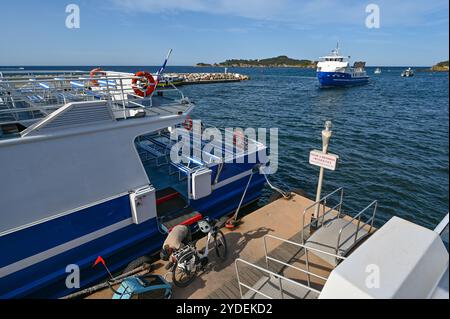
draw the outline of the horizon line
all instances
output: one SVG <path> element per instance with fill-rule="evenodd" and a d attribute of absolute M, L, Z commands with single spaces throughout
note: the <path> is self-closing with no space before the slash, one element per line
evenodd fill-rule
<path fill-rule="evenodd" d="M 138 65 L 116 64 L 81 64 L 77 65 L 73 64 L 45 64 L 37 65 L 25 64 L 23 65 L 0 65 L 0 68 L 4 67 L 7 68 L 33 67 L 95 67 L 95 66 L 99 67 L 103 66 L 112 67 L 132 67 L 136 66 L 136 67 L 140 66 L 159 67 L 159 64 L 151 65 L 146 65 L 142 64 L 142 65 L 136 64 Z M 195 67 L 206 68 L 210 67 L 215 68 L 250 68 L 248 69 L 255 68 L 290 68 L 311 69 L 311 68 L 291 66 L 283 67 L 255 66 L 257 67 L 245 67 L 223 66 L 213 66 L 215 65 L 208 66 L 186 65 L 167 65 L 167 67 Z M 431 67 L 435 65 L 435 64 L 432 65 L 366 65 L 366 67 Z"/>

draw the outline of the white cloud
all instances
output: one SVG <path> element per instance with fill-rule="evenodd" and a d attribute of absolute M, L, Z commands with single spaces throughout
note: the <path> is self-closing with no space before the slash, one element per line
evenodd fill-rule
<path fill-rule="evenodd" d="M 382 26 L 418 26 L 427 24 L 430 20 L 430 15 L 441 15 L 440 20 L 448 24 L 448 0 L 433 1 L 425 0 L 371 0 L 365 1 L 355 0 L 235 0 L 111 0 L 118 8 L 133 12 L 161 13 L 172 14 L 186 12 L 192 12 L 234 16 L 257 20 L 266 20 L 302 26 L 334 24 L 343 25 L 364 25 L 366 15 L 365 8 L 369 3 L 374 3 L 380 6 Z"/>
<path fill-rule="evenodd" d="M 112 0 L 117 6 L 130 11 L 134 11 L 158 13 L 176 13 L 185 11 L 194 12 L 218 14 L 226 15 L 239 16 L 254 19 L 270 19 L 275 15 L 280 14 L 289 0 L 276 0 L 272 1 L 256 0 L 217 0 L 213 1 L 197 0 Z"/>

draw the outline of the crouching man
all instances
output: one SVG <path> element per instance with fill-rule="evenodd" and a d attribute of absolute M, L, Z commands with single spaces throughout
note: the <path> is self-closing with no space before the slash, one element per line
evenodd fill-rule
<path fill-rule="evenodd" d="M 188 244 L 192 241 L 191 234 L 189 227 L 182 225 L 177 225 L 171 230 L 163 244 L 162 249 L 160 253 L 160 258 L 165 261 L 168 261 L 173 252 Z"/>

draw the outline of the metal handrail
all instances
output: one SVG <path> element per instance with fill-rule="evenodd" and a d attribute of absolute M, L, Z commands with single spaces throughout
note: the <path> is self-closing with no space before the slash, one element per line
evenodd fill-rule
<path fill-rule="evenodd" d="M 327 278 L 314 273 L 310 271 L 309 264 L 308 252 L 311 251 L 321 254 L 327 255 L 333 257 L 337 259 L 345 260 L 345 257 L 334 254 L 311 247 L 285 239 L 272 235 L 268 234 L 263 237 L 266 262 L 266 267 L 269 268 L 268 260 L 272 260 L 290 268 L 300 271 L 307 274 L 308 285 L 310 288 L 310 277 L 311 275 L 315 277 L 326 281 Z M 267 245 L 267 238 L 271 238 L 286 243 L 299 247 L 305 250 L 306 262 L 306 270 L 302 269 L 281 261 L 275 258 L 268 256 Z"/>
<path fill-rule="evenodd" d="M 313 292 L 320 293 L 320 291 L 295 281 L 273 272 L 239 258 L 235 259 L 235 267 L 241 298 L 243 298 L 242 286 L 269 299 L 273 299 L 273 298 L 241 282 L 239 274 L 238 262 L 241 262 L 251 267 L 255 268 L 272 276 L 279 279 L 280 285 L 280 296 L 282 300 L 284 295 L 282 290 L 281 280 L 284 280 L 293 284 L 301 287 Z"/>
<path fill-rule="evenodd" d="M 337 217 L 339 217 L 341 213 L 343 203 L 344 187 L 339 187 L 339 188 L 328 194 L 304 209 L 302 216 L 302 224 L 301 235 L 302 243 L 305 244 L 305 238 L 304 233 L 306 228 L 310 227 L 314 222 L 310 222 L 309 224 L 305 225 L 305 217 L 308 211 L 316 206 L 321 204 L 323 201 L 322 208 L 322 223 L 320 224 L 320 208 L 319 213 L 315 222 L 317 223 L 317 227 L 324 224 L 325 216 L 334 211 L 338 210 L 338 214 Z M 326 206 L 328 198 L 329 198 L 340 191 L 339 198 L 340 198 L 339 203 L 325 211 Z"/>
<path fill-rule="evenodd" d="M 354 236 L 354 240 L 353 244 L 357 243 L 359 231 L 365 227 L 370 223 L 370 227 L 367 234 L 368 234 L 372 231 L 373 225 L 375 218 L 378 202 L 375 200 L 362 210 L 345 224 L 339 231 L 335 251 L 337 256 L 339 253 L 339 248 L 341 243 L 340 242 L 343 230 L 351 224 L 353 224 L 356 219 L 357 223 L 356 231 L 349 236 L 342 244 L 344 244 Z M 361 218 L 364 212 L 370 208 L 372 205 L 373 208 L 372 216 L 364 222 L 363 221 L 361 226 Z"/>
<path fill-rule="evenodd" d="M 0 98 L 10 110 L 0 110 L 1 114 L 26 114 L 26 112 L 38 111 L 37 117 L 41 118 L 48 115 L 47 109 L 58 109 L 68 103 L 85 101 L 104 100 L 110 105 L 113 110 L 124 110 L 124 118 L 126 118 L 126 107 L 134 104 L 146 109 L 145 105 L 137 102 L 148 100 L 151 108 L 153 106 L 152 99 L 154 93 L 163 90 L 157 86 L 151 95 L 146 97 L 141 97 L 135 94 L 132 85 L 132 80 L 140 77 L 132 75 L 111 72 L 104 75 L 98 76 L 90 77 L 88 73 L 76 72 L 63 72 L 55 72 L 42 76 L 36 75 L 31 72 L 15 76 L 3 77 L 0 83 Z M 176 88 L 172 81 L 167 81 L 180 96 L 183 102 L 186 98 L 182 92 Z M 93 80 L 100 82 L 105 82 L 98 85 L 92 85 Z M 177 104 L 175 99 L 173 104 Z M 20 106 L 15 105 L 20 102 Z"/>
<path fill-rule="evenodd" d="M 319 253 L 320 253 L 345 260 L 347 258 L 342 256 L 327 252 L 316 248 L 310 247 L 306 245 L 295 242 L 285 239 L 273 235 L 267 234 L 263 238 L 268 237 L 282 241 L 299 247 L 309 250 Z"/>

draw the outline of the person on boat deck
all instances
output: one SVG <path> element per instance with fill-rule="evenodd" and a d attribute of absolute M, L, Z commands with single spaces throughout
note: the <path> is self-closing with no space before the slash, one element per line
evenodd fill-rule
<path fill-rule="evenodd" d="M 191 233 L 189 227 L 182 225 L 177 225 L 171 230 L 163 244 L 163 247 L 160 254 L 161 259 L 165 261 L 169 260 L 170 255 L 175 251 L 188 244 L 191 240 Z"/>

